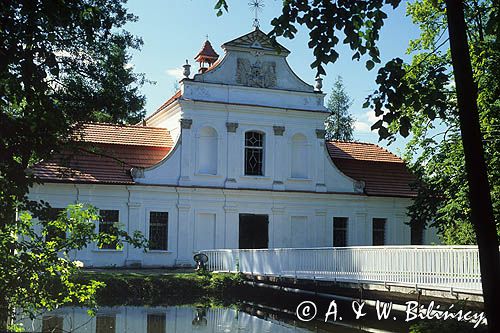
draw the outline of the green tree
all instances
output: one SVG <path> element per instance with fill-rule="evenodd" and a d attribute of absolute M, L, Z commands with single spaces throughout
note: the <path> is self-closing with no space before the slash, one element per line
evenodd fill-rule
<path fill-rule="evenodd" d="M 325 120 L 326 134 L 326 139 L 330 140 L 353 141 L 353 129 L 354 119 L 349 112 L 349 109 L 353 102 L 346 91 L 341 77 L 338 76 L 327 102 L 327 108 L 330 112 L 330 116 Z"/>
<path fill-rule="evenodd" d="M 412 167 L 420 177 L 417 188 L 419 197 L 410 208 L 410 214 L 413 223 L 423 226 L 429 223 L 437 227 L 445 244 L 475 244 L 476 240 L 471 219 L 471 210 L 468 198 L 469 192 L 465 167 L 464 153 L 457 110 L 456 100 L 453 95 L 453 84 L 441 88 L 449 98 L 444 100 L 448 106 L 449 112 L 437 121 L 413 122 L 411 130 L 412 137 L 406 148 L 406 159 L 413 162 Z M 488 169 L 488 177 L 492 198 L 494 215 L 497 222 L 497 234 L 500 238 L 500 165 L 498 161 L 500 157 L 500 86 L 498 82 L 500 53 L 495 37 L 484 24 L 488 22 L 490 1 L 469 3 L 466 12 L 467 29 L 471 43 L 471 54 L 473 73 L 478 86 L 478 104 L 484 151 Z M 417 82 L 429 70 L 438 66 L 450 68 L 451 56 L 448 48 L 438 46 L 447 40 L 444 36 L 447 28 L 445 11 L 443 3 L 433 5 L 427 1 L 418 0 L 408 5 L 407 13 L 420 28 L 421 32 L 420 37 L 410 42 L 408 53 L 416 53 L 410 65 L 406 65 L 406 81 Z M 422 118 L 421 110 L 409 107 L 404 111 L 412 118 Z"/>
<path fill-rule="evenodd" d="M 468 186 L 467 198 L 470 206 L 470 219 L 474 227 L 479 252 L 484 302 L 490 332 L 500 332 L 500 298 L 496 296 L 496 285 L 500 279 L 500 264 L 499 247 L 482 140 L 478 107 L 479 99 L 477 81 L 474 77 L 471 62 L 471 53 L 475 48 L 474 40 L 468 40 L 465 13 L 476 10 L 479 4 L 490 3 L 484 16 L 475 15 L 473 19 L 490 32 L 496 46 L 500 41 L 500 5 L 498 0 L 445 0 L 428 0 L 427 5 L 441 7 L 446 14 L 443 18 L 448 31 L 451 61 L 447 66 L 428 66 L 416 80 L 408 80 L 409 69 L 400 57 L 393 59 L 379 69 L 376 82 L 380 86 L 368 99 L 364 106 L 372 108 L 381 119 L 371 127 L 378 130 L 381 139 L 395 137 L 394 129 L 403 136 L 408 136 L 413 124 L 438 117 L 445 120 L 449 114 L 455 114 L 459 124 L 464 156 L 465 173 Z M 315 60 L 311 65 L 320 76 L 325 74 L 324 65 L 336 61 L 339 55 L 334 49 L 343 37 L 342 43 L 349 45 L 353 53 L 352 60 L 367 58 L 365 65 L 369 71 L 380 61 L 377 45 L 380 30 L 387 16 L 384 10 L 401 5 L 399 0 L 343 1 L 315 1 L 289 0 L 284 2 L 281 15 L 272 20 L 273 30 L 269 33 L 273 38 L 282 36 L 293 39 L 297 31 L 297 25 L 305 25 L 309 31 L 309 47 L 313 49 Z M 218 0 L 215 5 L 219 15 L 227 6 L 227 0 Z M 456 108 L 450 110 L 450 92 L 456 100 Z M 408 109 L 422 110 L 417 117 L 407 114 Z M 446 89 L 453 81 L 453 89 Z"/>
<path fill-rule="evenodd" d="M 7 315 L 17 306 L 33 312 L 43 307 L 50 308 L 65 302 L 89 300 L 96 285 L 71 285 L 69 279 L 75 266 L 69 261 L 57 261 L 55 254 L 83 246 L 97 237 L 87 222 L 94 216 L 86 209 L 75 210 L 71 221 L 60 216 L 56 219 L 45 219 L 49 208 L 42 203 L 30 202 L 27 198 L 29 187 L 38 181 L 26 171 L 34 163 L 72 145 L 74 135 L 82 122 L 92 121 L 135 122 L 143 117 L 144 97 L 137 91 L 145 81 L 143 75 L 133 73 L 129 63 L 128 49 L 140 47 L 142 41 L 123 30 L 124 24 L 136 18 L 125 10 L 123 0 L 80 0 L 64 1 L 42 0 L 22 0 L 18 1 L 2 1 L 0 8 L 0 242 L 0 323 L 5 324 Z M 25 211 L 42 220 L 42 230 L 61 227 L 71 235 L 65 240 L 59 236 L 44 245 L 34 232 L 35 227 Z M 63 227 L 63 222 L 72 222 Z M 60 284 L 61 289 L 52 288 Z"/>

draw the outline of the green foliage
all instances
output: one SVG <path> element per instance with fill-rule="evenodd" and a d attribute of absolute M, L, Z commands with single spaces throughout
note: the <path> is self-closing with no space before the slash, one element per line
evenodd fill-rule
<path fill-rule="evenodd" d="M 420 29 L 421 33 L 418 39 L 410 41 L 407 53 L 412 55 L 412 62 L 406 63 L 400 58 L 394 58 L 379 69 L 376 79 L 378 87 L 367 99 L 363 107 L 372 109 L 380 119 L 371 128 L 377 130 L 380 138 L 395 141 L 399 135 L 410 138 L 405 154 L 410 166 L 418 177 L 415 187 L 419 194 L 409 211 L 412 224 L 419 229 L 430 224 L 437 227 L 445 244 L 475 244 L 474 230 L 470 223 L 470 202 L 461 137 L 454 81 L 448 42 L 448 26 L 445 0 L 415 0 L 407 4 L 407 14 Z M 341 40 L 352 48 L 352 60 L 359 60 L 366 55 L 366 68 L 371 71 L 380 60 L 377 44 L 380 30 L 387 16 L 384 10 L 397 7 L 400 1 L 315 1 L 288 0 L 283 2 L 282 14 L 270 22 L 274 27 L 269 36 L 274 38 L 280 36 L 294 38 L 299 24 L 305 26 L 309 32 L 309 46 L 313 51 L 315 59 L 311 67 L 316 68 L 319 74 L 324 74 L 323 64 L 335 63 L 338 56 L 335 48 Z M 485 155 L 495 218 L 500 225 L 500 78 L 500 5 L 498 0 L 466 0 L 464 4 L 470 51 L 474 73 L 474 79 L 478 86 L 478 102 Z"/>
<path fill-rule="evenodd" d="M 379 37 L 379 33 L 387 16 L 384 5 L 396 8 L 401 0 L 369 1 L 313 1 L 289 0 L 283 2 L 283 7 L 281 15 L 270 22 L 274 27 L 270 34 L 273 38 L 282 36 L 293 39 L 298 31 L 296 25 L 305 25 L 309 31 L 310 40 L 309 45 L 315 57 L 315 61 L 311 64 L 311 68 L 315 68 L 318 75 L 325 75 L 324 65 L 335 62 L 339 55 L 335 48 L 342 38 L 342 43 L 349 45 L 353 52 L 352 60 L 360 60 L 363 55 L 368 57 L 365 64 L 368 70 L 374 69 L 375 63 L 380 63 L 380 54 L 376 43 Z"/>
<path fill-rule="evenodd" d="M 52 219 L 34 221 L 31 215 L 26 212 L 21 213 L 19 218 L 11 228 L 20 232 L 16 235 L 12 233 L 10 237 L 1 237 L 0 242 L 0 250 L 5 253 L 12 249 L 17 249 L 7 257 L 2 259 L 0 270 L 2 281 L 0 292 L 6 305 L 12 310 L 12 304 L 23 309 L 23 315 L 34 317 L 40 309 L 52 310 L 63 304 L 78 304 L 92 307 L 96 305 L 94 296 L 97 290 L 105 285 L 101 282 L 91 279 L 81 283 L 77 283 L 71 278 L 80 270 L 82 263 L 72 260 L 75 250 L 81 250 L 92 242 L 105 243 L 109 241 L 128 242 L 136 247 L 145 246 L 145 240 L 139 236 L 131 237 L 122 231 L 113 237 L 95 231 L 96 220 L 100 219 L 95 208 L 87 205 L 77 204 L 70 206 Z"/>
<path fill-rule="evenodd" d="M 408 13 L 421 30 L 421 36 L 410 43 L 409 51 L 414 53 L 412 63 L 406 66 L 405 82 L 419 82 L 424 85 L 429 83 L 421 79 L 421 73 L 426 73 L 437 67 L 445 69 L 441 72 L 449 78 L 434 86 L 441 92 L 426 97 L 430 105 L 439 105 L 431 96 L 449 96 L 443 104 L 439 122 L 433 120 L 426 108 L 406 104 L 402 111 L 394 115 L 392 122 L 392 130 L 399 128 L 393 124 L 401 120 L 401 114 L 412 120 L 410 129 L 412 136 L 406 148 L 406 160 L 412 161 L 411 166 L 419 177 L 416 187 L 419 196 L 409 210 L 412 223 L 424 226 L 430 223 L 438 228 L 443 242 L 447 244 L 476 244 L 474 227 L 470 223 L 470 209 L 464 155 L 459 127 L 456 102 L 453 87 L 449 50 L 440 50 L 441 38 L 446 28 L 446 18 L 442 1 L 432 2 L 423 0 L 412 3 L 408 8 Z M 488 26 L 499 10 L 493 6 L 491 1 L 467 1 L 466 10 L 470 42 L 470 51 L 475 80 L 478 85 L 478 104 L 485 157 L 488 167 L 488 175 L 493 206 L 499 238 L 500 234 L 500 88 L 498 80 L 500 76 L 500 50 L 495 30 L 484 29 L 484 25 Z"/>
<path fill-rule="evenodd" d="M 47 204 L 28 201 L 26 196 L 30 187 L 37 181 L 27 170 L 35 163 L 71 146 L 74 136 L 82 122 L 94 121 L 137 122 L 144 116 L 144 98 L 138 90 L 145 81 L 143 75 L 132 73 L 128 49 L 138 49 L 143 42 L 122 29 L 125 23 L 137 19 L 124 8 L 125 0 L 77 0 L 67 1 L 33 0 L 29 1 L 5 1 L 0 8 L 1 25 L 0 34 L 1 45 L 0 60 L 0 288 L 0 323 L 4 322 L 5 317 L 13 307 L 22 307 L 32 314 L 43 307 L 52 308 L 70 301 L 88 302 L 100 284 L 90 282 L 84 285 L 73 284 L 68 278 L 78 269 L 68 256 L 69 251 L 85 247 L 88 242 L 101 239 L 108 241 L 104 235 L 97 237 L 93 229 L 94 210 L 89 207 L 73 206 L 68 209 L 66 217 L 43 219 L 49 210 Z M 49 222 L 36 227 L 30 215 L 24 212 L 16 219 L 16 211 L 28 211 L 35 217 Z M 50 234 L 54 235 L 48 242 L 43 239 Z M 66 238 L 59 236 L 65 232 L 70 236 Z M 118 232 L 119 238 L 126 235 Z M 58 259 L 58 253 L 62 254 L 62 259 Z"/>
<path fill-rule="evenodd" d="M 176 303 L 192 303 L 202 297 L 213 297 L 217 298 L 221 296 L 237 295 L 242 285 L 242 278 L 239 274 L 209 273 L 202 275 L 195 273 L 178 273 L 154 274 L 128 273 L 120 273 L 116 272 L 105 273 L 101 272 L 80 274 L 76 276 L 75 280 L 83 284 L 91 280 L 95 280 L 105 284 L 105 287 L 98 290 L 96 296 L 98 303 L 108 305 L 139 304 L 157 305 L 158 304 L 167 304 L 172 301 Z"/>
<path fill-rule="evenodd" d="M 339 76 L 335 82 L 331 93 L 327 102 L 327 108 L 330 112 L 330 116 L 325 120 L 326 134 L 326 139 L 330 140 L 353 141 L 353 129 L 354 119 L 348 111 L 352 104 L 352 101 L 345 89 L 345 87 L 340 76 Z"/>
<path fill-rule="evenodd" d="M 378 40 L 380 31 L 388 15 L 384 11 L 386 6 L 396 8 L 402 0 L 358 1 L 320 1 L 284 0 L 281 15 L 270 22 L 274 29 L 268 34 L 274 39 L 280 36 L 293 39 L 298 30 L 296 25 L 303 25 L 307 27 L 310 39 L 309 46 L 313 51 L 316 60 L 310 65 L 317 70 L 317 75 L 325 75 L 324 65 L 335 62 L 340 55 L 334 50 L 342 37 L 342 44 L 349 45 L 353 52 L 352 59 L 359 61 L 363 55 L 369 58 L 365 64 L 368 70 L 374 69 L 375 63 L 380 63 L 380 53 L 376 44 Z M 223 15 L 223 9 L 228 12 L 228 0 L 217 0 L 215 7 L 217 16 Z"/>

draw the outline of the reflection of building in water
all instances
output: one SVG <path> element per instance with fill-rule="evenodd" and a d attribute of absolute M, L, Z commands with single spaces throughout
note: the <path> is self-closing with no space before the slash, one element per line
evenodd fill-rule
<path fill-rule="evenodd" d="M 133 333 L 137 332 L 158 333 L 183 333 L 194 332 L 198 333 L 227 332 L 253 333 L 270 332 L 307 332 L 309 331 L 274 320 L 264 319 L 230 308 L 197 308 L 189 306 L 157 307 L 136 307 L 122 306 L 124 307 L 101 308 L 95 317 L 89 317 L 86 309 L 78 308 L 62 308 L 33 321 L 25 320 L 23 324 L 27 332 L 49 332 L 60 333 L 65 332 L 84 333 Z"/>

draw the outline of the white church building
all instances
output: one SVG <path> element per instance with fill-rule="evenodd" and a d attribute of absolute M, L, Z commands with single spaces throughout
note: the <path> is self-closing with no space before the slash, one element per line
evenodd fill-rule
<path fill-rule="evenodd" d="M 432 231 L 424 231 L 422 235 L 412 235 L 405 210 L 415 195 L 410 186 L 413 178 L 400 158 L 372 143 L 325 141 L 324 121 L 328 114 L 319 80 L 313 87 L 296 76 L 285 59 L 290 52 L 281 45 L 274 46 L 263 31 L 256 30 L 222 45 L 224 56 L 220 59 L 207 40 L 195 59 L 200 63 L 199 73 L 190 75 L 190 66 L 186 64 L 179 91 L 139 125 L 84 124 L 81 134 L 81 141 L 97 149 L 100 154 L 85 152 L 41 162 L 34 168 L 35 174 L 45 183 L 32 187 L 29 198 L 48 201 L 56 209 L 77 202 L 90 203 L 100 209 L 102 220 L 96 223 L 98 230 L 107 230 L 114 222 L 130 233 L 139 230 L 150 240 L 150 248 L 147 252 L 125 245 L 121 250 L 109 245 L 104 249 L 92 244 L 76 255 L 87 266 L 173 266 L 193 264 L 192 255 L 198 250 L 218 248 L 258 248 L 315 247 L 410 244 L 412 239 L 429 243 L 436 239 Z"/>

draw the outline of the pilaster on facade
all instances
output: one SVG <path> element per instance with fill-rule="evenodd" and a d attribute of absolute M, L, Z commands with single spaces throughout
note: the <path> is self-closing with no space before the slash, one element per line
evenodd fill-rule
<path fill-rule="evenodd" d="M 186 186 L 191 185 L 192 163 L 192 134 L 191 127 L 193 122 L 192 119 L 180 119 L 181 129 L 181 167 L 180 174 L 179 185 Z"/>
<path fill-rule="evenodd" d="M 285 183 L 284 185 L 285 173 L 289 172 L 283 167 L 289 164 L 284 162 L 286 158 L 286 143 L 283 134 L 285 130 L 285 126 L 273 126 L 274 134 L 274 150 L 275 154 L 274 165 L 274 180 L 272 186 L 273 190 L 281 191 L 285 190 Z"/>
<path fill-rule="evenodd" d="M 316 129 L 317 144 L 315 146 L 315 156 L 319 157 L 315 160 L 316 168 L 316 181 L 315 192 L 327 192 L 327 188 L 325 184 L 325 170 L 326 156 L 329 156 L 325 146 L 325 139 L 326 131 L 322 130 Z"/>
<path fill-rule="evenodd" d="M 240 165 L 235 159 L 236 156 L 239 156 L 238 152 L 239 144 L 238 136 L 237 135 L 238 123 L 232 122 L 226 122 L 227 132 L 227 149 L 228 153 L 227 164 L 227 177 L 224 186 L 228 188 L 237 188 L 238 169 Z M 229 158 L 230 155 L 234 158 Z"/>
<path fill-rule="evenodd" d="M 224 205 L 226 233 L 225 238 L 225 248 L 239 248 L 239 220 L 238 207 L 237 203 L 232 203 Z"/>
<path fill-rule="evenodd" d="M 144 219 L 144 214 L 141 214 L 142 210 L 142 203 L 135 201 L 130 201 L 127 203 L 128 207 L 128 215 L 127 232 L 129 235 L 133 235 L 135 231 L 139 231 L 144 235 L 146 235 L 146 222 Z M 143 263 L 143 248 L 136 248 L 128 243 L 126 246 L 126 253 L 125 266 L 130 267 L 141 267 Z"/>
<path fill-rule="evenodd" d="M 177 247 L 178 248 L 177 253 L 176 266 L 192 266 L 193 262 L 191 257 L 193 249 L 193 218 L 191 212 L 191 205 L 183 202 L 177 204 L 178 215 L 177 228 L 178 232 Z"/>
<path fill-rule="evenodd" d="M 316 241 L 316 246 L 323 246 L 327 247 L 333 244 L 329 241 L 327 223 L 326 219 L 328 211 L 325 209 L 315 209 L 314 214 L 312 230 L 316 233 L 315 237 Z"/>

